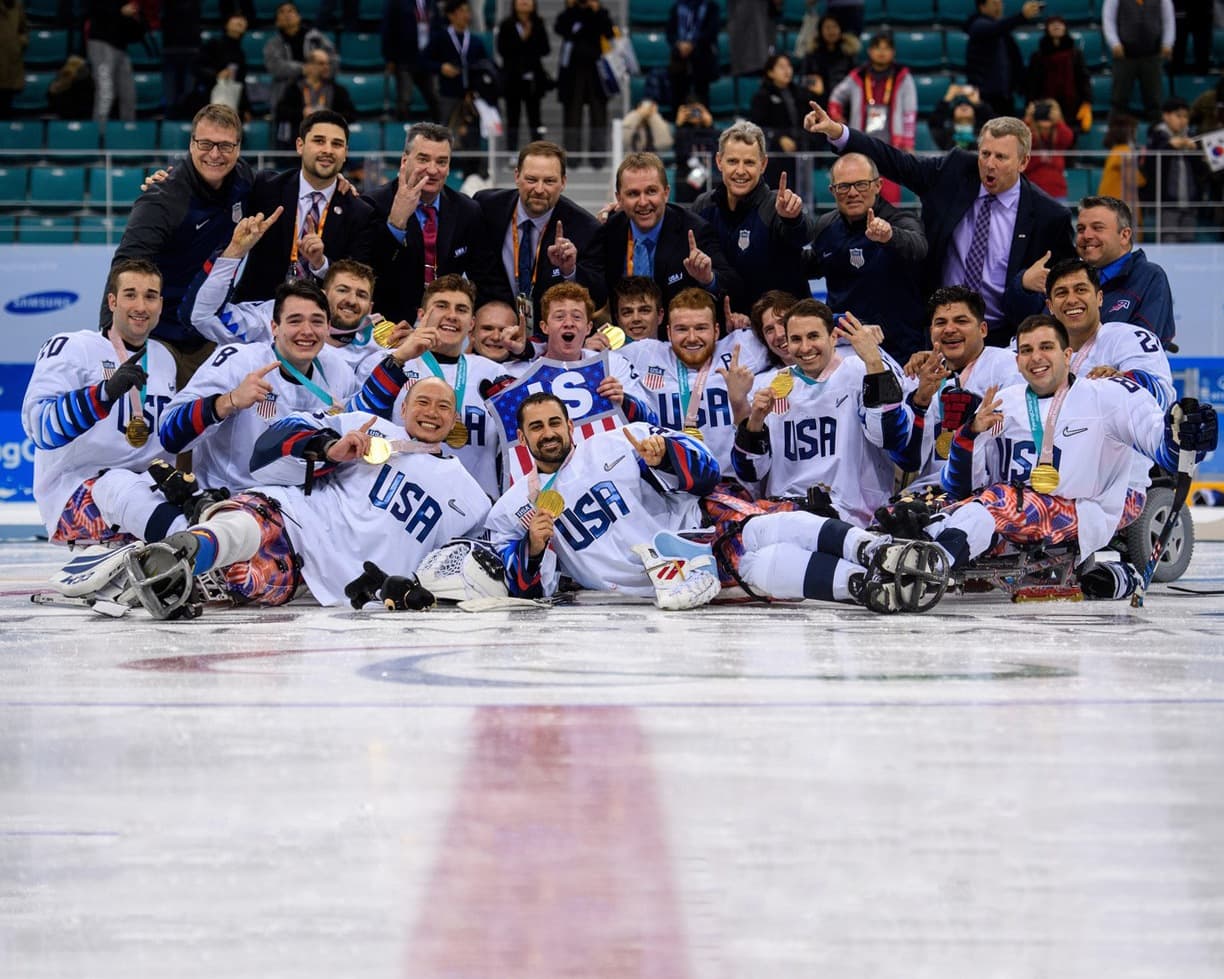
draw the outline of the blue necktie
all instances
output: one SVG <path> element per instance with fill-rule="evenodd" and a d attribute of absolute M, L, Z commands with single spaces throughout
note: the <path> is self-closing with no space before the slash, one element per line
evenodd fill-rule
<path fill-rule="evenodd" d="M 520 234 L 517 274 L 517 290 L 519 295 L 530 296 L 532 289 L 532 274 L 535 256 L 534 239 L 535 225 L 529 220 L 523 220 L 519 226 Z"/>
<path fill-rule="evenodd" d="M 635 241 L 634 250 L 634 274 L 653 278 L 653 254 L 655 243 L 652 239 L 643 238 Z"/>

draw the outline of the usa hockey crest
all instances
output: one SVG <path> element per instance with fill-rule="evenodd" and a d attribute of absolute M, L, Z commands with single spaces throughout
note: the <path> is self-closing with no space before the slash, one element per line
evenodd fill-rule
<path fill-rule="evenodd" d="M 854 269 L 861 269 L 865 263 L 864 253 L 862 248 L 853 247 L 849 249 L 850 263 Z"/>
<path fill-rule="evenodd" d="M 524 528 L 529 528 L 532 517 L 535 508 L 530 503 L 526 503 L 516 511 L 516 517 Z"/>
<path fill-rule="evenodd" d="M 643 379 L 643 383 L 645 387 L 651 390 L 656 391 L 662 390 L 665 384 L 665 372 L 662 367 L 654 366 L 650 366 L 647 371 Z"/>
<path fill-rule="evenodd" d="M 277 412 L 277 393 L 270 393 L 262 400 L 255 403 L 256 410 L 259 417 L 266 421 L 270 421 L 276 418 Z"/>
<path fill-rule="evenodd" d="M 116 369 L 116 364 L 110 360 L 103 360 L 102 364 L 103 370 L 103 380 L 106 381 L 110 380 Z"/>
<path fill-rule="evenodd" d="M 420 380 L 420 376 L 418 372 L 414 370 L 405 372 L 405 390 L 409 389 Z"/>
<path fill-rule="evenodd" d="M 740 229 L 738 237 L 737 246 L 740 251 L 746 251 L 750 246 L 750 233 L 749 229 Z"/>

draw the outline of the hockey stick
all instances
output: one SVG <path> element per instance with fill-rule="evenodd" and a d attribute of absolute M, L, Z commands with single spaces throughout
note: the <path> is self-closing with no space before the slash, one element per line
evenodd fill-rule
<path fill-rule="evenodd" d="M 1174 494 L 1170 509 L 1164 525 L 1154 544 L 1152 552 L 1143 570 L 1140 582 L 1131 598 L 1131 608 L 1143 608 L 1145 594 L 1150 584 L 1155 571 L 1187 499 L 1196 463 L 1196 451 L 1179 448 L 1178 464 Z"/>

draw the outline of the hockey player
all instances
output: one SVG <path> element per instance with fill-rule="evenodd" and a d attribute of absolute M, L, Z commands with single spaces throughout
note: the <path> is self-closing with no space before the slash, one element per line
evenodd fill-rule
<path fill-rule="evenodd" d="M 873 332 L 848 313 L 843 315 L 835 332 L 830 308 L 814 300 L 801 300 L 786 316 L 787 349 L 797 362 L 758 386 L 751 396 L 749 417 L 738 427 L 732 457 L 735 472 L 756 494 L 774 497 L 802 497 L 817 483 L 827 486 L 834 507 L 844 519 L 858 526 L 868 526 L 876 508 L 887 502 L 893 487 L 893 462 L 902 463 L 912 424 L 912 411 L 903 401 L 899 375 L 885 362 Z M 836 346 L 837 335 L 846 337 L 855 352 L 843 354 Z"/>
<path fill-rule="evenodd" d="M 422 559 L 440 545 L 481 528 L 489 511 L 489 499 L 457 459 L 443 454 L 442 445 L 457 419 L 454 391 L 444 381 L 429 376 L 413 386 L 405 401 L 402 428 L 361 413 L 297 415 L 277 420 L 260 435 L 249 466 L 260 477 L 277 484 L 239 494 L 211 508 L 202 522 L 137 555 L 142 601 L 154 615 L 175 613 L 192 577 L 221 568 L 231 594 L 266 606 L 289 602 L 302 580 L 321 605 L 345 604 L 345 585 L 363 575 L 363 562 L 373 562 L 391 575 L 412 576 Z M 308 492 L 302 485 L 310 456 L 320 459 Z"/>
<path fill-rule="evenodd" d="M 677 537 L 674 532 L 701 527 L 700 494 L 712 489 L 719 476 L 717 463 L 700 442 L 686 435 L 634 424 L 576 443 L 563 401 L 543 392 L 526 399 L 519 408 L 519 439 L 528 447 L 536 467 L 530 477 L 519 481 L 495 504 L 488 521 L 490 535 L 503 559 L 510 594 L 528 598 L 554 594 L 562 572 L 587 588 L 653 597 L 662 609 L 692 608 L 710 601 L 719 591 L 719 573 L 710 549 Z M 775 597 L 857 601 L 881 612 L 930 607 L 942 593 L 947 575 L 927 563 L 937 551 L 931 544 L 899 544 L 838 521 L 806 513 L 777 513 L 749 520 L 742 530 L 743 551 L 737 578 L 762 594 Z"/>
<path fill-rule="evenodd" d="M 714 298 L 705 289 L 689 288 L 676 295 L 668 306 L 668 342 L 645 338 L 622 348 L 622 353 L 633 366 L 644 387 L 654 395 L 658 418 L 664 428 L 685 432 L 703 440 L 725 473 L 731 474 L 731 451 L 735 433 L 735 418 L 746 416 L 755 373 L 766 366 L 766 351 L 749 331 L 735 331 L 719 342 Z M 731 348 L 721 354 L 718 348 Z"/>
<path fill-rule="evenodd" d="M 308 280 L 290 280 L 279 285 L 272 315 L 273 343 L 229 344 L 218 348 L 209 362 L 196 371 L 188 387 L 176 394 L 163 416 L 160 429 L 163 444 L 172 452 L 193 451 L 193 471 L 202 487 L 241 489 L 255 485 L 249 465 L 253 445 L 272 420 L 297 412 L 357 410 L 371 411 L 382 400 L 382 387 L 370 378 L 362 389 L 342 356 L 326 342 L 330 315 L 326 298 L 318 286 Z"/>
<path fill-rule="evenodd" d="M 35 446 L 34 493 L 41 517 L 52 540 L 63 543 L 110 541 L 127 534 L 154 541 L 185 525 L 181 510 L 153 492 L 155 481 L 145 472 L 153 462 L 172 458 L 158 436 L 159 421 L 174 392 L 175 363 L 168 349 L 148 335 L 158 322 L 162 308 L 161 273 L 150 261 L 127 259 L 114 264 L 107 283 L 107 302 L 113 321 L 107 332 L 85 331 L 56 334 L 40 350 L 22 406 L 23 427 Z"/>
<path fill-rule="evenodd" d="M 926 529 L 947 551 L 955 567 L 987 551 L 996 535 L 1012 543 L 1078 544 L 1079 563 L 1087 562 L 1118 530 L 1133 521 L 1143 508 L 1143 494 L 1131 481 L 1133 449 L 1173 471 L 1179 449 L 1194 450 L 1199 458 L 1216 446 L 1216 417 L 1210 405 L 1187 412 L 1177 405 L 1166 414 L 1142 385 L 1124 375 L 1101 379 L 1076 378 L 1069 369 L 1074 355 L 1066 329 L 1050 315 L 1026 318 L 1017 332 L 1017 363 L 1026 383 L 987 391 L 978 410 L 958 431 L 942 476 L 945 489 L 963 504 L 940 516 Z M 1133 591 L 1138 576 L 1130 565 L 1085 566 L 1080 583 L 1088 597 L 1121 598 Z"/>
<path fill-rule="evenodd" d="M 271 326 L 274 300 L 228 303 L 244 258 L 284 211 L 279 207 L 268 217 L 258 214 L 244 218 L 236 224 L 229 245 L 210 260 L 190 288 L 184 301 L 188 305 L 191 324 L 201 335 L 218 344 L 272 342 Z M 343 355 L 356 376 L 362 381 L 385 352 L 373 339 L 371 317 L 375 275 L 369 266 L 351 259 L 342 259 L 331 263 L 321 285 L 329 303 L 330 321 L 327 343 Z"/>
<path fill-rule="evenodd" d="M 907 399 L 914 413 L 914 425 L 904 470 L 918 474 L 909 487 L 910 492 L 930 486 L 939 487 L 939 478 L 952 438 L 967 417 L 975 411 L 982 395 L 991 386 L 1002 387 L 1022 381 L 1012 350 L 984 345 L 987 332 L 984 301 L 978 293 L 961 285 L 936 289 L 927 303 L 931 350 L 913 354 L 905 366 L 905 374 L 919 382 Z"/>

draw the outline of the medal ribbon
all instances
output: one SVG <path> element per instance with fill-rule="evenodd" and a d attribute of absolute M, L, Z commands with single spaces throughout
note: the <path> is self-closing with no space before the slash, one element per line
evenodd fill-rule
<path fill-rule="evenodd" d="M 1071 372 L 1078 375 L 1082 366 L 1086 361 L 1089 353 L 1095 345 L 1098 334 L 1094 334 L 1092 340 L 1073 355 L 1070 368 Z"/>
<path fill-rule="evenodd" d="M 129 421 L 133 418 L 140 417 L 143 421 L 143 405 L 147 392 L 148 358 L 148 342 L 146 338 L 141 359 L 141 368 L 146 372 L 146 382 L 141 387 L 138 393 L 135 388 L 128 389 L 129 401 L 131 408 L 131 414 Z M 109 330 L 109 336 L 118 358 L 116 368 L 126 361 L 134 351 L 128 352 L 116 329 Z"/>
<path fill-rule="evenodd" d="M 286 372 L 321 401 L 330 408 L 343 408 L 340 404 L 323 388 L 311 380 L 283 357 L 280 352 L 274 350 L 282 368 Z M 325 384 L 327 380 L 323 368 L 316 358 L 312 363 L 312 368 L 317 368 Z"/>
<path fill-rule="evenodd" d="M 700 370 L 696 380 L 690 392 L 687 366 L 676 356 L 676 366 L 679 383 L 681 405 L 683 416 L 682 428 L 697 428 L 697 417 L 701 398 L 713 360 L 712 356 Z"/>
<path fill-rule="evenodd" d="M 843 362 L 841 355 L 835 352 L 829 363 L 821 372 L 817 378 L 810 378 L 806 374 L 800 367 L 796 366 L 791 367 L 791 374 L 806 384 L 810 385 L 826 382 L 831 375 Z"/>
<path fill-rule="evenodd" d="M 1044 427 L 1040 416 L 1038 395 L 1030 388 L 1026 388 L 1025 395 L 1029 423 L 1034 435 L 1034 440 L 1040 447 L 1038 465 L 1047 465 L 1053 467 L 1053 452 L 1057 421 L 1063 403 L 1069 391 L 1069 386 L 1065 381 L 1055 394 L 1046 416 Z"/>

